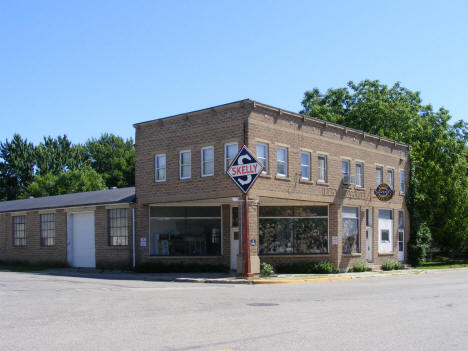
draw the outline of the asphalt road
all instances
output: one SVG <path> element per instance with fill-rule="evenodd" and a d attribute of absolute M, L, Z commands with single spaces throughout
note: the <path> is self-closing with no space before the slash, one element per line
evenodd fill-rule
<path fill-rule="evenodd" d="M 26 273 L 0 272 L 0 350 L 202 350 L 455 350 L 468 350 L 468 270 L 462 270 L 415 275 L 360 279 L 348 281 L 290 285 L 224 285 L 160 282 L 56 276 Z"/>

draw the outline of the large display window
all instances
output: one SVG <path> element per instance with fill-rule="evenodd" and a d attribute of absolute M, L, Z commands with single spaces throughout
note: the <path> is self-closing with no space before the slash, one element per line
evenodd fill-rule
<path fill-rule="evenodd" d="M 201 206 L 197 207 L 150 207 L 150 255 L 161 256 L 214 256 L 221 255 L 221 208 L 218 206 Z"/>
<path fill-rule="evenodd" d="M 306 254 L 328 254 L 328 206 L 260 206 L 259 211 L 259 251 L 260 255 L 272 255 L 279 254 L 283 255 Z"/>

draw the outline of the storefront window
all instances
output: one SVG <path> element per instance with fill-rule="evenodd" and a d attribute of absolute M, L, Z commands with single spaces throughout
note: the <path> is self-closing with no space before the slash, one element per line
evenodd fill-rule
<path fill-rule="evenodd" d="M 162 256 L 212 256 L 221 255 L 221 211 L 220 207 L 152 207 L 150 211 L 150 254 Z"/>
<path fill-rule="evenodd" d="M 261 206 L 259 212 L 259 237 L 260 245 L 259 247 L 261 255 L 281 254 L 321 254 L 328 253 L 328 207 L 324 206 Z"/>
<path fill-rule="evenodd" d="M 358 208 L 350 207 L 343 207 L 342 212 L 342 241 L 343 253 L 347 254 L 350 253 L 360 253 L 360 245 L 359 241 L 360 237 L 359 232 L 359 221 Z"/>

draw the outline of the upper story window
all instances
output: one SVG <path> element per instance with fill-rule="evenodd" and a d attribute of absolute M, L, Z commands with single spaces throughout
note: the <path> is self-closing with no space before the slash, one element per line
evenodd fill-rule
<path fill-rule="evenodd" d="M 268 174 L 268 145 L 264 143 L 257 143 L 256 148 L 257 153 L 257 157 L 258 161 L 264 166 L 262 173 L 267 174 Z"/>
<path fill-rule="evenodd" d="M 405 173 L 404 171 L 400 171 L 400 193 L 404 194 L 405 192 Z"/>
<path fill-rule="evenodd" d="M 391 169 L 387 169 L 387 183 L 393 190 L 394 184 L 394 171 Z"/>
<path fill-rule="evenodd" d="M 201 176 L 204 177 L 209 176 L 213 176 L 214 174 L 214 147 L 212 146 L 208 146 L 210 147 L 205 147 L 201 149 Z"/>
<path fill-rule="evenodd" d="M 310 180 L 311 176 L 310 163 L 310 152 L 301 152 L 301 178 L 306 180 Z"/>
<path fill-rule="evenodd" d="M 108 209 L 108 222 L 109 246 L 128 246 L 128 211 L 125 207 L 124 209 L 118 208 L 120 209 Z"/>
<path fill-rule="evenodd" d="M 41 214 L 40 217 L 41 222 L 40 241 L 41 246 L 55 246 L 56 233 L 55 228 L 55 214 L 51 213 L 52 214 Z"/>
<path fill-rule="evenodd" d="M 160 154 L 155 156 L 155 182 L 161 182 L 166 180 L 166 155 L 164 154 Z"/>
<path fill-rule="evenodd" d="M 362 163 L 358 162 L 357 164 L 356 162 L 356 186 L 361 187 L 365 186 L 364 185 L 364 172 L 363 170 L 364 168 Z"/>
<path fill-rule="evenodd" d="M 179 164 L 179 169 L 180 179 L 186 179 L 191 178 L 191 152 L 190 150 L 180 151 Z"/>
<path fill-rule="evenodd" d="M 376 186 L 377 186 L 383 183 L 383 167 L 379 166 L 376 166 Z"/>
<path fill-rule="evenodd" d="M 225 171 L 226 171 L 230 165 L 237 154 L 238 150 L 238 144 L 236 143 L 225 144 L 225 165 L 224 163 Z"/>
<path fill-rule="evenodd" d="M 318 182 L 327 182 L 327 157 L 324 155 L 319 155 L 318 158 Z"/>
<path fill-rule="evenodd" d="M 277 175 L 287 177 L 288 173 L 287 156 L 287 149 L 282 147 L 278 147 L 277 150 Z"/>
<path fill-rule="evenodd" d="M 14 216 L 13 219 L 13 246 L 19 246 L 17 247 L 26 246 L 26 217 L 24 216 Z"/>
<path fill-rule="evenodd" d="M 344 184 L 349 182 L 350 168 L 350 162 L 347 160 L 342 160 L 342 174 Z"/>

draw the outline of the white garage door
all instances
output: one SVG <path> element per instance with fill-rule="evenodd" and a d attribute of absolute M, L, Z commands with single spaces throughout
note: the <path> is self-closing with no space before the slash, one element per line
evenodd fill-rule
<path fill-rule="evenodd" d="M 69 241 L 71 245 L 69 252 L 70 254 L 70 264 L 74 267 L 95 267 L 95 243 L 94 220 L 94 212 L 88 212 L 84 213 L 77 213 L 71 214 L 71 230 Z"/>

